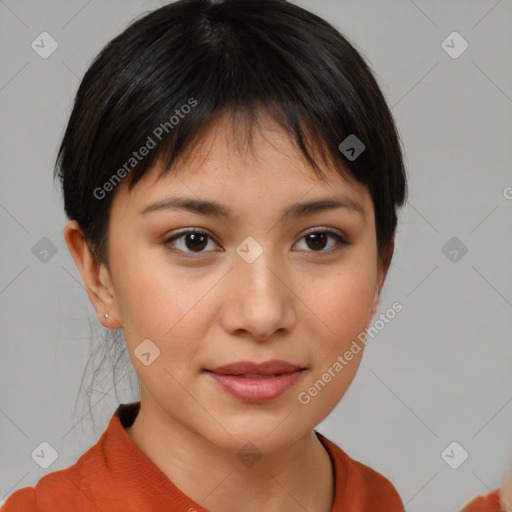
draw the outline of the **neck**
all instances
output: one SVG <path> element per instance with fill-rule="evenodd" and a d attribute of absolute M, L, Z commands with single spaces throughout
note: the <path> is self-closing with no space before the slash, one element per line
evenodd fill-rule
<path fill-rule="evenodd" d="M 256 461 L 249 459 L 241 461 L 232 450 L 223 449 L 177 422 L 158 409 L 145 406 L 142 399 L 139 413 L 132 426 L 125 429 L 132 440 L 173 483 L 182 492 L 211 512 L 275 512 L 285 510 L 292 512 L 331 512 L 333 498 L 333 471 L 329 455 L 315 433 L 311 431 L 280 451 L 268 454 Z"/>

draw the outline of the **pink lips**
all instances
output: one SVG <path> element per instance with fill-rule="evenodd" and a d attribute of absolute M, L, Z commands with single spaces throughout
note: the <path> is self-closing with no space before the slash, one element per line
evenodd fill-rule
<path fill-rule="evenodd" d="M 292 387 L 302 375 L 304 368 L 279 360 L 271 360 L 258 364 L 248 361 L 242 361 L 206 370 L 219 385 L 232 395 L 248 403 L 261 403 L 278 398 Z"/>

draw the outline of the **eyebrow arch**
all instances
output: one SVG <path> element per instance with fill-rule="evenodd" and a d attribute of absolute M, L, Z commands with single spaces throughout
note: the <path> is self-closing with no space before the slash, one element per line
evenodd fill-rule
<path fill-rule="evenodd" d="M 233 219 L 234 215 L 231 209 L 226 205 L 217 202 L 193 198 L 181 197 L 170 197 L 149 205 L 142 209 L 140 213 L 142 215 L 157 211 L 182 209 L 193 213 L 221 218 Z M 323 211 L 341 208 L 360 215 L 364 223 L 366 221 L 365 212 L 363 206 L 358 202 L 346 196 L 340 196 L 338 197 L 329 197 L 323 199 L 293 204 L 282 213 L 281 220 L 288 215 L 292 217 L 298 217 L 311 215 Z"/>

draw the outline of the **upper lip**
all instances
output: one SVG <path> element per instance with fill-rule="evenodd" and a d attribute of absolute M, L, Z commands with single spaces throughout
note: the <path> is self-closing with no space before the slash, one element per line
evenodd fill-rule
<path fill-rule="evenodd" d="M 240 361 L 210 369 L 208 371 L 219 374 L 232 375 L 274 375 L 286 373 L 291 373 L 299 370 L 303 370 L 304 368 L 298 366 L 281 360 L 271 360 L 260 363 L 256 363 L 249 361 Z"/>

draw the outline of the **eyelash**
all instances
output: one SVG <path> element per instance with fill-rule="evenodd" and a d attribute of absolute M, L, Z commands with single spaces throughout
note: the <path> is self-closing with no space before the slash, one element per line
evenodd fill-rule
<path fill-rule="evenodd" d="M 351 245 L 351 242 L 347 241 L 343 236 L 338 233 L 327 228 L 318 227 L 307 231 L 300 239 L 301 240 L 311 234 L 320 233 L 324 233 L 334 238 L 339 243 L 333 248 L 326 251 L 322 250 L 318 251 L 305 251 L 308 252 L 322 254 L 328 254 L 339 250 L 346 246 Z M 168 246 L 172 242 L 189 234 L 196 234 L 205 235 L 215 241 L 213 237 L 206 231 L 198 228 L 194 229 L 190 229 L 179 232 L 167 238 L 163 242 L 163 246 Z M 194 258 L 201 254 L 210 252 L 212 251 L 189 252 L 174 248 L 169 249 L 181 253 L 186 256 Z"/>

